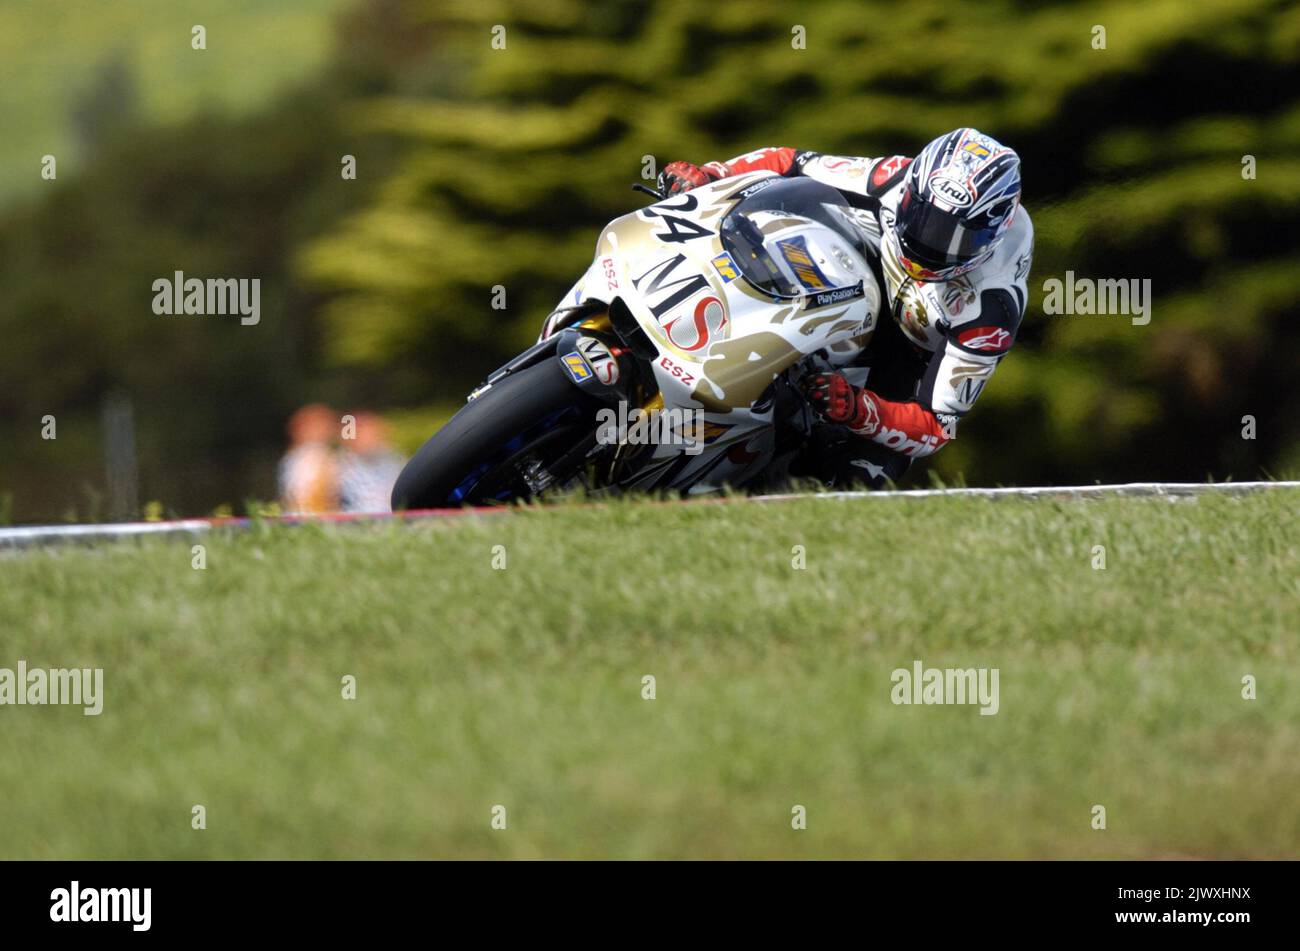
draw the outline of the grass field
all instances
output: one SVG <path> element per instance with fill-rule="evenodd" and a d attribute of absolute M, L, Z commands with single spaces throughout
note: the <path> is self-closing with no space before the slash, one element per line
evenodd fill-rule
<path fill-rule="evenodd" d="M 73 707 L 0 706 L 0 857 L 660 857 L 1297 857 L 1300 853 L 1300 551 L 1295 518 L 1300 491 L 1237 498 L 1093 500 L 803 500 L 778 504 L 565 506 L 410 526 L 261 528 L 205 539 L 207 570 L 192 569 L 190 543 L 158 541 L 0 557 L 0 666 L 103 667 L 104 713 L 94 718 Z M 913 664 L 1000 669 L 1000 712 L 982 717 L 975 706 L 894 706 L 889 675 Z M 206 806 L 207 829 L 191 829 L 192 805 Z M 1242 699 L 1242 676 L 1257 678 L 1258 699 Z M 495 804 L 506 806 L 507 829 L 489 827 Z M 1107 829 L 1092 830 L 1093 805 L 1106 806 Z M 807 829 L 791 829 L 793 806 L 806 807 Z M 343 676 L 356 676 L 356 700 L 341 698 Z M 642 676 L 656 677 L 656 699 L 642 699 Z M 1106 546 L 1106 569 L 1093 569 L 1093 545 Z M 806 570 L 792 568 L 793 546 L 805 546 Z M 506 568 L 493 569 L 493 546 L 504 546 Z"/>

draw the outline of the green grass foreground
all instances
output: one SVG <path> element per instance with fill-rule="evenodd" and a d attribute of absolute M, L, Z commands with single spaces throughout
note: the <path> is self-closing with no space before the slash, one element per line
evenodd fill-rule
<path fill-rule="evenodd" d="M 1300 853 L 1300 553 L 1295 518 L 1300 492 L 1281 490 L 1238 498 L 1091 500 L 802 500 L 777 504 L 564 506 L 406 526 L 260 528 L 205 538 L 207 570 L 192 569 L 190 542 L 156 541 L 32 552 L 0 558 L 0 666 L 103 667 L 104 713 L 95 718 L 74 707 L 0 706 L 0 858 L 583 857 L 1297 857 Z M 1000 712 L 982 717 L 975 706 L 894 706 L 889 674 L 920 659 L 927 666 L 999 668 Z M 207 807 L 207 829 L 191 829 L 192 805 Z M 1255 676 L 1259 699 L 1242 699 L 1242 676 Z M 1106 831 L 1091 829 L 1093 805 L 1106 806 Z M 507 829 L 489 827 L 496 804 L 506 806 Z M 791 829 L 793 806 L 806 807 L 807 829 Z M 656 700 L 642 699 L 642 676 L 656 677 Z M 1092 568 L 1093 545 L 1106 546 L 1106 570 Z M 342 699 L 343 676 L 356 676 L 356 700 Z M 806 570 L 792 568 L 794 546 L 805 546 Z M 493 569 L 494 546 L 504 546 L 506 569 Z"/>

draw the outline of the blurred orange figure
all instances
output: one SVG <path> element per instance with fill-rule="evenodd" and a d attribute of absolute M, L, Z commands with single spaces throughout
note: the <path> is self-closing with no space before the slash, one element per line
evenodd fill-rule
<path fill-rule="evenodd" d="M 280 462 L 278 478 L 282 507 L 286 513 L 321 513 L 337 511 L 339 504 L 339 489 L 338 470 L 332 445 L 339 432 L 339 421 L 334 411 L 324 404 L 315 403 L 304 406 L 291 415 L 288 425 L 290 447 Z"/>

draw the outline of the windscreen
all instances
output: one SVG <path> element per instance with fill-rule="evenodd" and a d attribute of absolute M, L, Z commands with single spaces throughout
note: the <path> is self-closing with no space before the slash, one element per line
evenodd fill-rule
<path fill-rule="evenodd" d="M 868 254 L 865 238 L 849 221 L 850 206 L 837 189 L 809 178 L 764 178 L 747 189 L 748 193 L 724 218 L 720 231 L 723 245 L 744 277 L 759 290 L 775 297 L 787 298 L 796 297 L 805 291 L 805 287 L 790 278 L 773 257 L 772 239 L 764 235 L 753 219 L 754 213 L 763 212 L 801 217 L 826 225 L 842 237 L 860 254 Z"/>

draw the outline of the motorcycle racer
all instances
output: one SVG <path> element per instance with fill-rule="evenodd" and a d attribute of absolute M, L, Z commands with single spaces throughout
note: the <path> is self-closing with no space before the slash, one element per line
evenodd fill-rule
<path fill-rule="evenodd" d="M 1013 345 L 1027 303 L 1027 279 L 1032 260 L 1033 228 L 1027 212 L 1020 206 L 1020 161 L 1015 151 L 973 128 L 960 128 L 934 139 L 914 157 L 848 157 L 782 147 L 763 148 L 723 162 L 667 164 L 660 178 L 661 191 L 673 194 L 731 176 L 765 169 L 786 176 L 805 175 L 836 188 L 854 208 L 863 237 L 877 252 L 892 321 L 883 321 L 856 365 L 807 377 L 803 384 L 810 403 L 828 424 L 815 430 L 806 471 L 828 482 L 862 481 L 876 486 L 901 476 L 913 459 L 935 453 L 955 436 L 957 421 L 969 412 L 994 370 Z"/>

